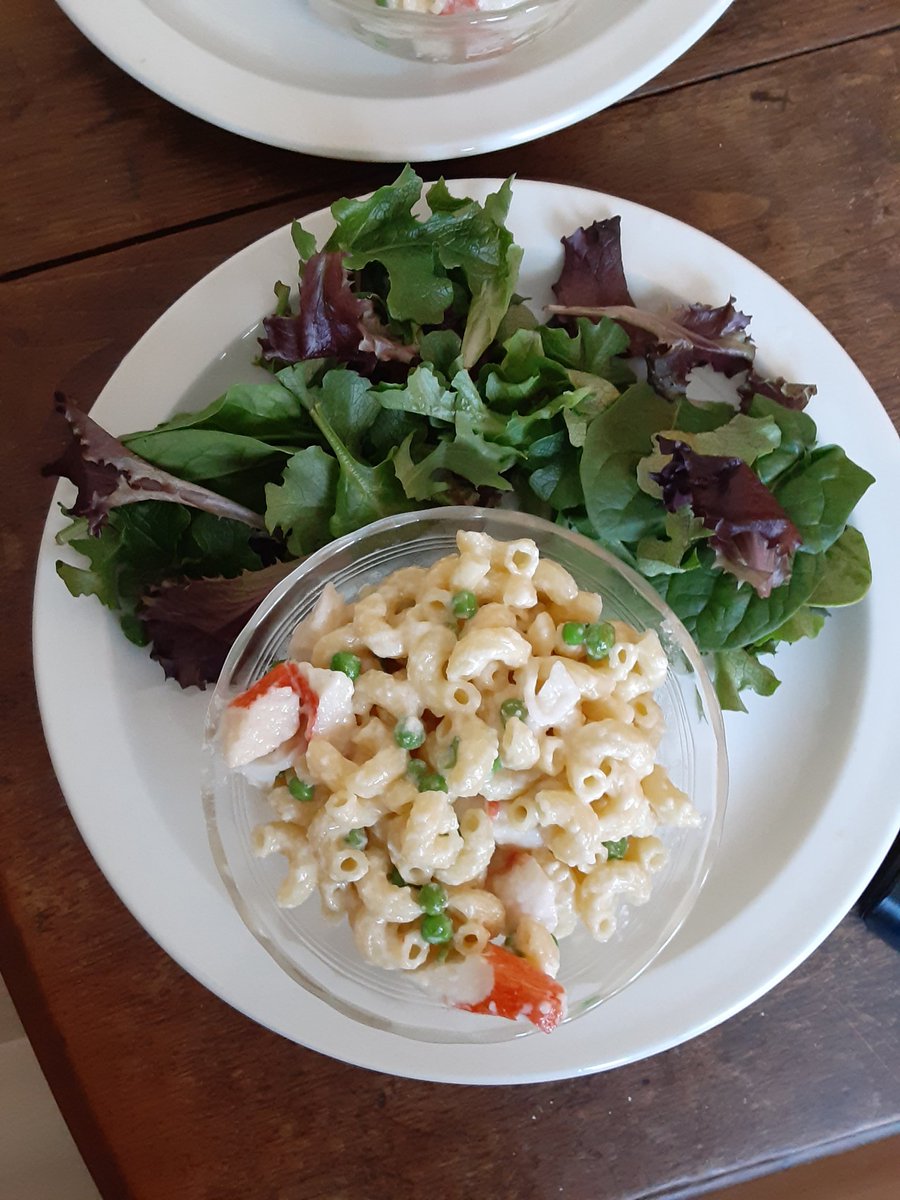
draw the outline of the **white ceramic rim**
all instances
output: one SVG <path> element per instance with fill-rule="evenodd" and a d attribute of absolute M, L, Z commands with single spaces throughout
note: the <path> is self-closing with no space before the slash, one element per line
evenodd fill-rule
<path fill-rule="evenodd" d="M 883 514 L 900 512 L 900 456 L 896 431 L 858 368 L 822 324 L 779 284 L 725 245 L 655 210 L 586 189 L 518 180 L 509 221 L 521 243 L 569 230 L 596 217 L 620 213 L 630 279 L 636 272 L 694 301 L 732 292 L 752 311 L 759 343 L 770 351 L 767 369 L 797 378 L 817 378 L 823 388 L 814 412 L 824 436 L 836 436 L 878 479 L 856 511 L 875 564 L 875 583 L 861 614 L 865 653 L 858 666 L 863 678 L 855 713 L 857 734 L 840 765 L 819 817 L 783 869 L 761 878 L 759 890 L 738 915 L 691 941 L 710 883 L 679 935 L 640 979 L 593 1013 L 546 1038 L 529 1038 L 493 1046 L 432 1046 L 424 1056 L 416 1042 L 359 1027 L 298 990 L 244 928 L 223 888 L 218 895 L 169 830 L 150 820 L 137 831 L 122 810 L 120 792 L 103 788 L 110 754 L 130 732 L 108 701 L 102 715 L 107 741 L 97 747 L 96 717 L 86 715 L 85 687 L 94 687 L 94 705 L 104 704 L 103 662 L 140 674 L 139 683 L 163 695 L 156 669 L 123 640 L 94 601 L 78 610 L 56 576 L 59 488 L 46 525 L 39 557 L 34 610 L 35 677 L 47 744 L 69 808 L 95 860 L 134 917 L 185 970 L 234 1007 L 289 1039 L 350 1063 L 393 1074 L 442 1082 L 496 1084 L 536 1082 L 588 1074 L 649 1057 L 702 1033 L 748 1006 L 796 968 L 834 930 L 879 866 L 898 831 L 898 814 L 892 786 L 898 649 L 895 608 L 900 581 L 893 524 Z M 176 398 L 239 336 L 271 308 L 271 280 L 288 272 L 295 259 L 287 226 L 262 238 L 209 273 L 167 310 L 126 356 L 91 411 L 115 434 L 169 414 L 158 398 L 164 382 Z M 134 869 L 153 846 L 171 869 L 166 888 Z M 500 180 L 451 180 L 451 190 L 483 198 Z M 71 629 L 84 632 L 83 671 L 66 680 L 75 649 Z M 327 235 L 331 216 L 324 210 L 303 220 L 317 235 Z M 735 733 L 749 727 L 727 722 L 730 759 L 734 762 Z M 170 687 L 166 703 L 187 712 L 183 696 Z M 767 704 L 780 720 L 779 695 L 756 706 L 753 721 Z M 141 409 L 141 391 L 156 399 L 157 410 Z M 846 397 L 854 397 L 854 422 L 846 422 Z M 733 769 L 730 809 L 735 807 L 737 775 Z M 800 648 L 792 646 L 783 666 L 788 667 Z"/>
<path fill-rule="evenodd" d="M 307 87 L 270 79 L 230 62 L 187 38 L 139 0 L 56 0 L 76 26 L 111 61 L 166 100 L 215 125 L 262 143 L 325 157 L 366 161 L 425 161 L 468 156 L 524 143 L 568 126 L 615 103 L 661 72 L 701 37 L 728 8 L 732 0 L 643 0 L 639 11 L 597 38 L 591 38 L 562 58 L 473 89 L 461 75 L 461 90 L 452 106 L 444 92 L 419 96 L 413 105 L 407 98 L 328 95 Z M 452 109 L 452 121 L 445 120 L 448 106 Z"/>

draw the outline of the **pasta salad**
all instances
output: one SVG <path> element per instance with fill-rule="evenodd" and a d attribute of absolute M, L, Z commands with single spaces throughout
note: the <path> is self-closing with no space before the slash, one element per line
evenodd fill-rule
<path fill-rule="evenodd" d="M 622 905 L 644 904 L 667 855 L 657 829 L 700 824 L 696 810 L 656 760 L 664 722 L 654 694 L 666 677 L 667 661 L 656 634 L 603 618 L 601 596 L 580 590 L 572 576 L 527 539 L 502 543 L 483 533 L 459 531 L 456 553 L 431 565 L 397 570 L 349 604 L 330 584 L 291 636 L 287 656 L 224 710 L 219 737 L 225 764 L 265 789 L 275 819 L 254 830 L 254 853 L 284 855 L 288 867 L 276 899 L 284 907 L 298 906 L 317 892 L 325 912 L 348 920 L 361 957 L 383 969 L 410 971 L 460 1009 L 529 1021 L 549 1033 L 565 1016 L 565 994 L 558 982 L 560 942 L 582 925 L 600 942 L 613 937 Z"/>

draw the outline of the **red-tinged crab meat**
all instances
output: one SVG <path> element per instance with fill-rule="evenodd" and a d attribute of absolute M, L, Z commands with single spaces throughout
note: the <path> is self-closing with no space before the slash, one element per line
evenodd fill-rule
<path fill-rule="evenodd" d="M 230 708 L 249 708 L 257 699 L 276 687 L 286 687 L 294 691 L 297 695 L 301 695 L 301 677 L 296 663 L 285 661 L 276 665 L 251 687 L 231 701 Z"/>
<path fill-rule="evenodd" d="M 229 769 L 239 769 L 266 757 L 297 736 L 303 715 L 303 703 L 300 677 L 292 664 L 280 664 L 249 689 L 233 700 L 223 714 L 220 734 L 223 754 Z"/>
<path fill-rule="evenodd" d="M 295 750 L 303 750 L 303 745 L 287 745 L 330 732 L 353 721 L 353 683 L 346 674 L 288 660 L 274 667 L 256 683 L 232 701 L 223 716 L 222 741 L 226 762 L 233 770 L 266 758 L 264 765 L 273 767 L 273 776 L 281 767 L 266 756 L 283 747 L 290 758 Z"/>
<path fill-rule="evenodd" d="M 489 944 L 483 955 L 493 969 L 493 986 L 488 995 L 478 1002 L 458 1005 L 462 1009 L 483 1015 L 495 1015 L 514 1020 L 525 1018 L 546 1034 L 552 1032 L 564 1018 L 566 1009 L 564 988 L 523 958 L 500 946 Z"/>

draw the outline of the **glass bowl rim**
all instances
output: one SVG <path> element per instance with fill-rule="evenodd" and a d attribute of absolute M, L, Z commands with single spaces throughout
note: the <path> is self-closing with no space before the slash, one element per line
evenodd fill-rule
<path fill-rule="evenodd" d="M 429 522 L 447 522 L 451 528 L 459 528 L 459 522 L 484 522 L 496 517 L 521 526 L 523 538 L 537 532 L 557 537 L 600 558 L 626 581 L 659 615 L 687 661 L 698 685 L 715 743 L 715 793 L 708 837 L 691 884 L 674 909 L 670 923 L 642 965 L 612 992 L 580 1005 L 577 1013 L 568 1015 L 565 1024 L 589 1013 L 625 989 L 650 967 L 681 929 L 705 885 L 720 842 L 727 803 L 729 779 L 727 750 L 722 710 L 699 650 L 682 622 L 648 582 L 641 575 L 602 546 L 579 533 L 520 510 L 471 506 L 438 506 L 384 517 L 331 541 L 298 563 L 297 567 L 267 593 L 232 644 L 211 697 L 204 728 L 203 761 L 201 787 L 203 812 L 212 859 L 230 900 L 245 927 L 290 978 L 341 1015 L 374 1030 L 385 1031 L 414 1041 L 465 1044 L 495 1043 L 497 1037 L 458 1036 L 406 1026 L 389 1018 L 376 1017 L 352 1003 L 332 994 L 296 966 L 256 921 L 234 878 L 218 827 L 214 790 L 210 783 L 211 736 L 221 680 L 232 672 L 257 628 L 299 581 L 363 538 Z M 516 1028 L 505 1041 L 535 1033 L 534 1026 Z M 415 542 L 415 534 L 404 541 Z"/>
<path fill-rule="evenodd" d="M 423 32 L 427 27 L 430 33 L 434 31 L 433 21 L 441 21 L 441 28 L 448 32 L 475 26 L 497 23 L 538 10 L 572 4 L 575 0 L 519 0 L 506 8 L 489 10 L 477 9 L 452 13 L 437 13 L 403 9 L 391 9 L 378 5 L 375 0 L 317 0 L 318 4 L 330 5 L 356 14 L 365 13 L 368 19 L 408 22 L 407 28 L 418 26 Z"/>

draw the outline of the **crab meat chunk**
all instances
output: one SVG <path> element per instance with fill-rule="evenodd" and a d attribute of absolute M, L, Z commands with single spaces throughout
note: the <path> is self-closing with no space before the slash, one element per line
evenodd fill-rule
<path fill-rule="evenodd" d="M 353 683 L 344 673 L 288 661 L 277 665 L 249 689 L 232 701 L 223 715 L 221 733 L 223 755 L 230 769 L 242 769 L 262 759 L 269 759 L 265 766 L 274 765 L 303 747 L 298 743 L 316 735 L 323 736 L 354 722 L 352 707 Z M 284 754 L 276 754 L 283 747 Z"/>
<path fill-rule="evenodd" d="M 298 672 L 307 683 L 308 691 L 315 699 L 315 708 L 307 729 L 307 737 L 326 735 L 338 728 L 355 722 L 353 711 L 353 681 L 343 672 L 314 667 L 306 663 L 296 664 Z"/>
<path fill-rule="evenodd" d="M 513 926 L 526 916 L 540 923 L 551 933 L 556 929 L 558 921 L 555 886 L 531 854 L 519 851 L 501 860 L 500 870 L 492 869 L 488 885 L 505 907 L 508 922 Z"/>
<path fill-rule="evenodd" d="M 227 766 L 232 769 L 241 768 L 275 751 L 285 742 L 293 738 L 299 729 L 301 709 L 300 696 L 291 687 L 275 686 L 254 698 L 248 706 L 231 705 L 224 714 L 222 725 L 222 749 Z"/>
<path fill-rule="evenodd" d="M 527 679 L 523 691 L 529 725 L 534 729 L 544 729 L 561 724 L 571 713 L 581 699 L 581 693 L 563 662 L 556 662 L 552 667 L 546 680 L 540 688 L 536 688 L 536 678 Z"/>

